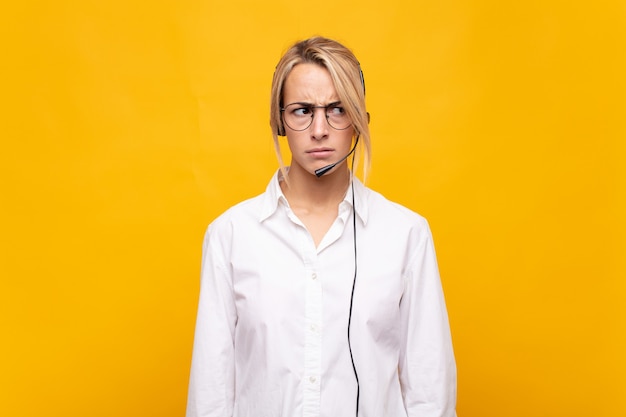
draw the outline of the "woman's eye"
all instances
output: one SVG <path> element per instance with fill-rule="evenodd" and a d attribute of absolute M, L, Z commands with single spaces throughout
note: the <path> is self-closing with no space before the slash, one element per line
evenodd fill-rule
<path fill-rule="evenodd" d="M 309 108 L 305 107 L 300 107 L 302 108 L 298 108 L 294 109 L 292 113 L 297 116 L 305 116 L 309 115 L 311 111 Z"/>
<path fill-rule="evenodd" d="M 345 111 L 343 107 L 337 106 L 330 106 L 327 111 L 329 115 L 338 116 L 343 115 Z"/>

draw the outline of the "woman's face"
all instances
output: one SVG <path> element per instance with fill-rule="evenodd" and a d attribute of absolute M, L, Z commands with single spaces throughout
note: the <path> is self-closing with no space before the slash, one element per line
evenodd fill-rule
<path fill-rule="evenodd" d="M 314 175 L 315 170 L 336 162 L 347 155 L 350 151 L 354 129 L 351 125 L 347 129 L 339 130 L 331 127 L 327 121 L 324 107 L 313 109 L 314 115 L 311 125 L 305 129 L 300 131 L 294 130 L 284 123 L 287 139 L 292 156 L 290 174 L 294 170 L 302 170 Z M 327 106 L 333 103 L 339 103 L 337 108 L 331 108 L 328 112 L 341 112 L 341 104 L 328 70 L 316 64 L 305 63 L 297 65 L 293 68 L 285 81 L 283 92 L 283 99 L 284 107 L 289 111 L 295 107 L 289 104 L 297 103 L 314 106 Z M 340 167 L 345 167 L 345 161 L 326 174 L 331 174 Z"/>

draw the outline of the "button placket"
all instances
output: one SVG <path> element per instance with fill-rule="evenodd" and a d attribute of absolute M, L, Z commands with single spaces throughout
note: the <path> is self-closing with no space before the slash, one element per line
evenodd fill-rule
<path fill-rule="evenodd" d="M 313 241 L 309 238 L 306 243 L 302 242 L 304 264 L 306 269 L 305 275 L 306 279 L 305 290 L 305 316 L 304 329 L 305 343 L 304 350 L 303 397 L 303 415 L 318 415 L 321 408 L 321 386 L 319 376 L 321 372 L 321 336 L 320 332 L 322 316 L 322 290 L 320 277 L 316 269 L 317 259 L 317 253 Z"/>

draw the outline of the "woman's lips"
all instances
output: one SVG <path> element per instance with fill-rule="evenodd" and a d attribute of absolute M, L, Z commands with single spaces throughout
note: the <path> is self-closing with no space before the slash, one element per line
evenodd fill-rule
<path fill-rule="evenodd" d="M 306 151 L 307 154 L 315 158 L 323 159 L 328 157 L 329 156 L 334 152 L 333 149 L 327 148 L 315 148 L 317 149 L 313 149 Z"/>

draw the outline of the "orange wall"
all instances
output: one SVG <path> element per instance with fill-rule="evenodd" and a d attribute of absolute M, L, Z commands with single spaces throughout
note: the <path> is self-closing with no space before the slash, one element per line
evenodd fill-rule
<path fill-rule="evenodd" d="M 262 191 L 276 167 L 268 124 L 269 89 L 273 68 L 284 49 L 295 40 L 318 33 L 337 38 L 355 50 L 365 73 L 375 146 L 371 187 L 427 216 L 433 228 L 448 302 L 459 371 L 459 417 L 596 417 L 626 415 L 625 199 L 626 183 L 626 6 L 623 1 L 565 2 L 438 1 L 370 1 L 323 3 L 189 0 L 158 2 L 124 1 L 14 2 L 0 14 L 1 77 L 0 226 L 0 415 L 68 417 L 181 416 L 184 410 L 199 280 L 200 246 L 205 226 L 229 205 Z"/>

